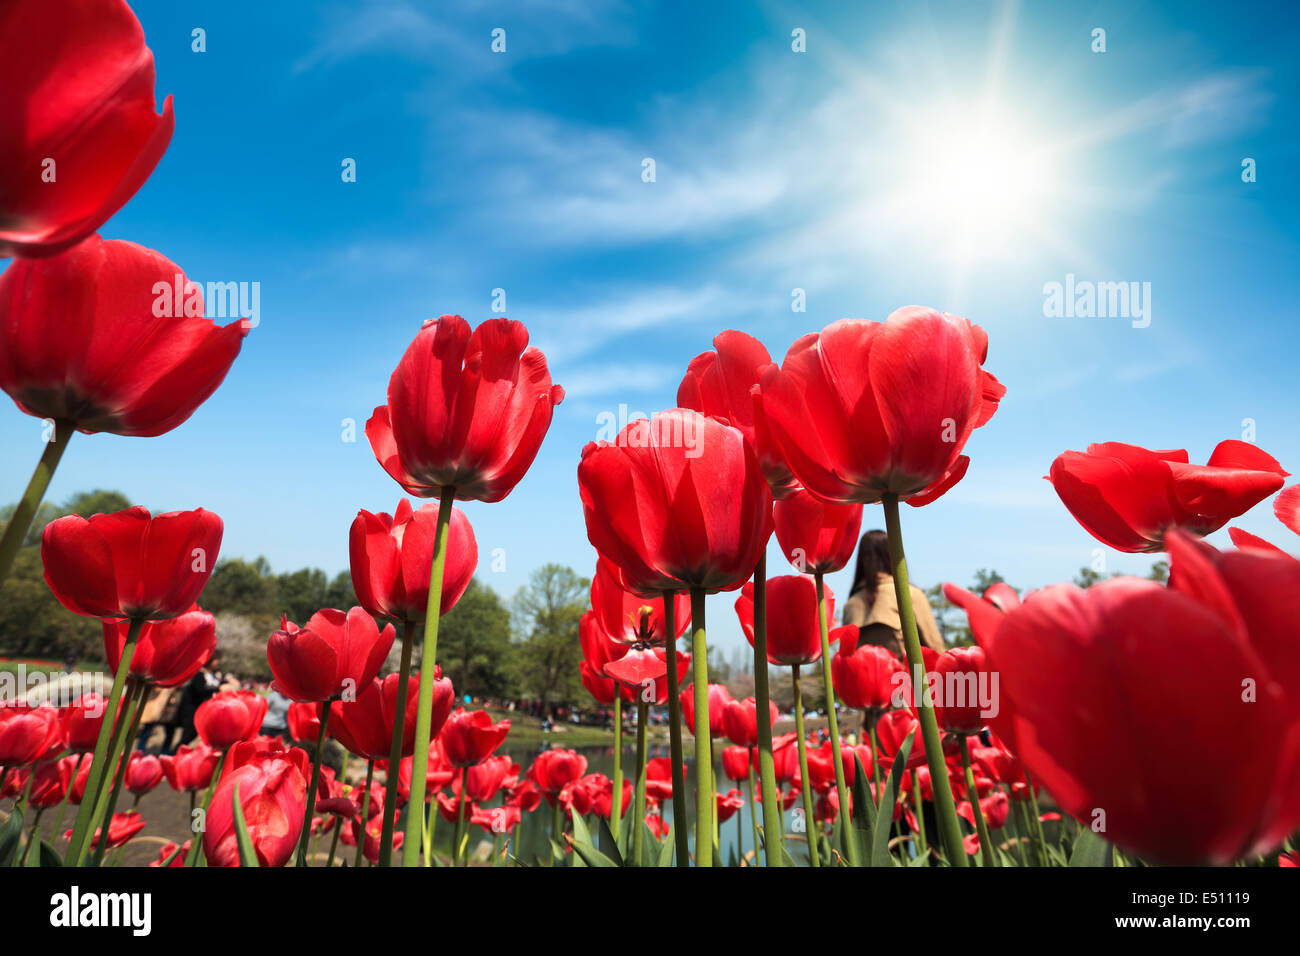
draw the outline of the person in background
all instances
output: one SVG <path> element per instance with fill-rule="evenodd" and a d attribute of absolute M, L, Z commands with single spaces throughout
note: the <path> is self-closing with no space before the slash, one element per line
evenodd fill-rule
<path fill-rule="evenodd" d="M 861 537 L 853 586 L 842 612 L 843 624 L 859 627 L 859 645 L 874 644 L 886 647 L 902 661 L 906 662 L 900 617 L 886 531 L 872 529 Z M 926 594 L 913 584 L 910 591 L 919 637 L 922 644 L 940 652 L 946 649 Z"/>
<path fill-rule="evenodd" d="M 230 681 L 220 670 L 221 655 L 219 650 L 213 653 L 205 665 L 191 678 L 182 691 L 176 721 L 179 737 L 170 741 L 170 749 L 165 744 L 164 751 L 173 752 L 180 745 L 190 742 L 197 734 L 194 722 L 194 715 L 200 705 L 224 688 Z"/>
<path fill-rule="evenodd" d="M 260 729 L 262 735 L 283 739 L 288 734 L 288 725 L 287 716 L 291 702 L 289 698 L 272 688 L 265 693 L 268 701 L 268 708 L 263 722 Z"/>

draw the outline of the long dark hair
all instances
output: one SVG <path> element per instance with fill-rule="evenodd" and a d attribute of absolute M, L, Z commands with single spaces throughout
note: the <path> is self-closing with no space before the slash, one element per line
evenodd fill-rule
<path fill-rule="evenodd" d="M 888 537 L 885 531 L 877 529 L 869 531 L 863 535 L 860 541 L 853 585 L 851 595 L 861 592 L 868 608 L 874 604 L 879 580 L 879 573 L 892 574 L 892 564 L 889 551 Z"/>

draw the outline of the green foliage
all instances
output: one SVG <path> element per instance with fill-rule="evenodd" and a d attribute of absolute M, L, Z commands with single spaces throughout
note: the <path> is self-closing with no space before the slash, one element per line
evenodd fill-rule
<path fill-rule="evenodd" d="M 506 697 L 512 695 L 510 614 L 495 591 L 481 583 L 475 577 L 456 605 L 439 621 L 438 652 L 444 675 L 450 678 L 458 696 L 466 693 L 476 696 Z"/>
<path fill-rule="evenodd" d="M 581 692 L 579 673 L 581 650 L 578 634 L 579 619 L 588 606 L 590 582 L 569 568 L 554 564 L 547 564 L 533 572 L 528 585 L 519 590 L 512 602 L 519 665 L 518 685 L 521 692 L 551 703 L 578 699 Z"/>

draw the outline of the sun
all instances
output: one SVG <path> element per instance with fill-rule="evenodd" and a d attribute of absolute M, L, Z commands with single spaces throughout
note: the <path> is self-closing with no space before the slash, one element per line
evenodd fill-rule
<path fill-rule="evenodd" d="M 1032 134 L 1007 110 L 973 103 L 970 108 L 917 109 L 909 119 L 909 132 L 899 140 L 898 161 L 899 203 L 912 220 L 923 224 L 936 249 L 964 262 L 1012 255 L 1034 241 L 1034 235 L 1061 188 L 1062 167 L 1047 161 L 1046 152 Z"/>

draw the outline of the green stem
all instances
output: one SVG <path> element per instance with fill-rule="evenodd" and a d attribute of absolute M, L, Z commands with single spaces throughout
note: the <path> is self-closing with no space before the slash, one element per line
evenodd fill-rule
<path fill-rule="evenodd" d="M 313 769 L 304 812 L 302 833 L 299 844 L 297 866 L 302 867 L 307 866 L 307 851 L 310 841 L 317 789 L 319 785 L 320 775 L 329 717 L 331 709 L 330 701 L 324 701 L 320 708 L 320 725 L 313 762 Z"/>
<path fill-rule="evenodd" d="M 423 807 L 427 784 L 428 749 L 430 744 L 433 695 L 441 601 L 449 527 L 455 496 L 455 487 L 445 486 L 441 491 L 430 575 L 430 585 L 424 625 L 424 637 L 421 653 L 418 705 L 409 806 Z M 412 867 L 418 865 L 421 846 L 422 822 L 413 814 L 409 814 L 403 848 L 403 866 Z"/>
<path fill-rule="evenodd" d="M 940 834 L 950 865 L 960 867 L 968 866 L 942 748 L 936 717 L 926 692 L 925 669 L 912 601 L 899 515 L 899 503 L 896 495 L 887 495 L 882 498 L 893 571 L 893 579 L 902 627 L 906 657 L 914 689 L 913 696 L 921 728 L 928 765 L 930 769 L 936 816 Z"/>
<path fill-rule="evenodd" d="M 754 866 L 758 866 L 762 855 L 762 849 L 758 819 L 759 809 L 755 797 L 755 776 L 752 764 L 752 753 L 751 756 L 751 764 L 748 770 L 747 779 L 747 798 L 749 803 L 754 853 Z"/>
<path fill-rule="evenodd" d="M 400 669 L 392 738 L 385 781 L 385 793 L 378 865 L 384 867 L 390 866 L 398 796 L 397 784 L 402 754 L 409 679 L 416 626 L 416 621 L 404 621 Z"/>
<path fill-rule="evenodd" d="M 645 827 L 647 747 L 646 743 L 649 714 L 649 704 L 642 696 L 638 696 L 636 748 L 636 761 L 637 771 L 635 793 L 634 816 L 630 823 L 633 828 L 633 836 L 630 866 L 641 866 Z"/>
<path fill-rule="evenodd" d="M 619 835 L 622 817 L 622 790 L 623 784 L 622 761 L 622 716 L 621 712 L 622 686 L 615 681 L 614 710 L 614 756 L 611 816 L 612 832 L 617 840 Z"/>
<path fill-rule="evenodd" d="M 369 797 L 373 779 L 375 763 L 374 758 L 367 761 L 367 772 L 364 790 L 360 807 L 360 830 L 357 842 L 357 848 L 354 859 L 354 868 L 360 867 L 364 857 L 364 844 L 367 836 L 366 831 L 367 814 L 369 805 Z"/>
<path fill-rule="evenodd" d="M 754 673 L 758 744 L 758 773 L 762 798 L 764 853 L 765 864 L 770 867 L 784 867 L 784 855 L 772 836 L 780 831 L 782 812 L 776 786 L 773 754 L 767 645 L 766 584 L 766 553 L 757 562 L 753 578 L 754 620 Z M 755 849 L 755 864 L 759 860 L 757 843 Z"/>
<path fill-rule="evenodd" d="M 144 619 L 131 619 L 126 639 L 113 682 L 93 754 L 83 799 L 76 816 L 69 848 L 64 861 L 78 867 L 84 862 L 87 845 L 87 835 L 93 821 L 95 806 L 105 773 L 105 767 L 109 757 L 110 740 L 119 729 L 124 730 L 125 714 L 119 721 L 117 712 L 137 643 L 144 624 Z"/>
<path fill-rule="evenodd" d="M 700 588 L 691 588 L 693 670 L 695 713 L 695 764 L 697 777 L 695 835 L 696 867 L 711 867 L 713 863 L 713 823 L 715 804 L 712 763 L 709 756 L 711 738 L 709 704 L 707 646 L 705 627 L 705 591 Z"/>
<path fill-rule="evenodd" d="M 4 583 L 47 489 L 54 472 L 75 430 L 71 423 L 59 422 L 54 425 L 54 432 L 46 446 L 23 495 L 0 536 L 0 588 Z"/>
<path fill-rule="evenodd" d="M 136 737 L 143 710 L 143 701 L 148 689 L 148 685 L 132 678 L 128 693 L 129 729 L 124 737 L 125 745 L 121 753 L 111 791 L 106 798 L 101 794 L 100 804 L 96 809 L 96 818 L 102 821 L 104 832 L 94 852 L 94 866 L 100 866 L 105 854 L 108 842 L 107 835 L 125 779 L 132 750 L 131 746 Z"/>
<path fill-rule="evenodd" d="M 1028 867 L 1028 862 L 1024 845 L 1030 840 L 1029 829 L 1025 814 L 1024 802 L 1015 800 L 1009 792 L 1008 796 L 1012 801 L 1016 809 L 1017 848 L 1020 867 Z"/>
<path fill-rule="evenodd" d="M 685 821 L 685 797 L 684 762 L 681 713 L 677 658 L 677 628 L 675 618 L 675 591 L 664 591 L 663 598 L 666 639 L 669 723 L 673 820 L 673 829 L 675 844 L 675 865 L 679 867 L 689 867 L 689 854 Z"/>
<path fill-rule="evenodd" d="M 464 838 L 465 812 L 468 801 L 467 786 L 467 775 L 468 767 L 462 767 L 461 788 L 459 805 L 457 809 L 457 819 L 455 831 L 455 845 L 453 849 L 453 859 L 457 866 L 467 866 L 467 852 L 463 858 L 461 852 L 461 845 Z"/>
<path fill-rule="evenodd" d="M 423 823 L 421 829 L 423 841 L 422 847 L 423 851 L 423 865 L 430 868 L 433 864 L 434 845 L 439 812 L 431 798 L 424 807 Z M 410 806 L 408 802 L 408 814 L 410 811 Z"/>
<path fill-rule="evenodd" d="M 60 803 L 58 814 L 55 821 L 52 840 L 57 840 L 59 835 L 62 831 L 62 822 L 82 764 L 85 758 L 85 753 L 79 755 L 73 767 L 71 778 L 63 798 Z"/>
<path fill-rule="evenodd" d="M 972 808 L 979 840 L 982 865 L 986 867 L 992 867 L 997 865 L 996 857 L 994 856 L 986 821 L 983 814 L 975 779 L 971 764 L 966 734 L 959 734 L 957 738 L 960 751 L 968 798 Z"/>
<path fill-rule="evenodd" d="M 910 773 L 913 806 L 917 822 L 917 851 L 920 856 L 928 853 L 923 806 L 924 802 L 921 792 L 918 773 L 914 768 Z"/>
<path fill-rule="evenodd" d="M 882 795 L 878 753 L 878 742 L 874 719 L 869 724 L 869 736 L 873 766 L 872 770 L 874 787 L 873 801 L 878 806 Z M 864 718 L 871 716 L 864 712 Z"/>
<path fill-rule="evenodd" d="M 817 571 L 814 576 L 816 589 L 818 621 L 820 636 L 823 679 L 829 734 L 831 740 L 837 791 L 840 808 L 841 831 L 849 866 L 859 866 L 858 842 L 851 830 L 851 813 L 842 757 L 842 750 L 836 710 L 829 641 L 829 630 L 823 574 Z"/>
<path fill-rule="evenodd" d="M 800 665 L 796 664 L 792 666 L 793 687 L 793 707 L 795 715 L 798 755 L 805 820 L 805 829 L 809 846 L 810 866 L 820 867 L 817 825 L 815 821 L 815 809 L 807 759 L 804 714 L 800 683 Z"/>
<path fill-rule="evenodd" d="M 1027 769 L 1024 771 L 1031 807 L 1031 823 L 1035 837 L 1036 853 L 1041 867 L 1046 867 L 1050 865 L 1046 850 L 1045 838 L 1041 822 L 1041 814 L 1033 784 Z"/>
<path fill-rule="evenodd" d="M 30 860 L 33 846 L 39 847 L 41 840 L 40 832 L 41 818 L 45 808 L 38 806 L 33 822 L 31 830 L 28 837 L 28 842 L 23 857 L 22 866 L 26 867 L 31 865 Z M 34 766 L 32 776 L 36 775 Z M 38 864 L 39 862 L 39 850 L 38 853 Z"/>
<path fill-rule="evenodd" d="M 337 847 L 340 839 L 340 835 L 344 825 L 342 818 L 338 818 L 335 822 L 334 830 L 331 842 L 326 867 L 333 868 Z"/>

